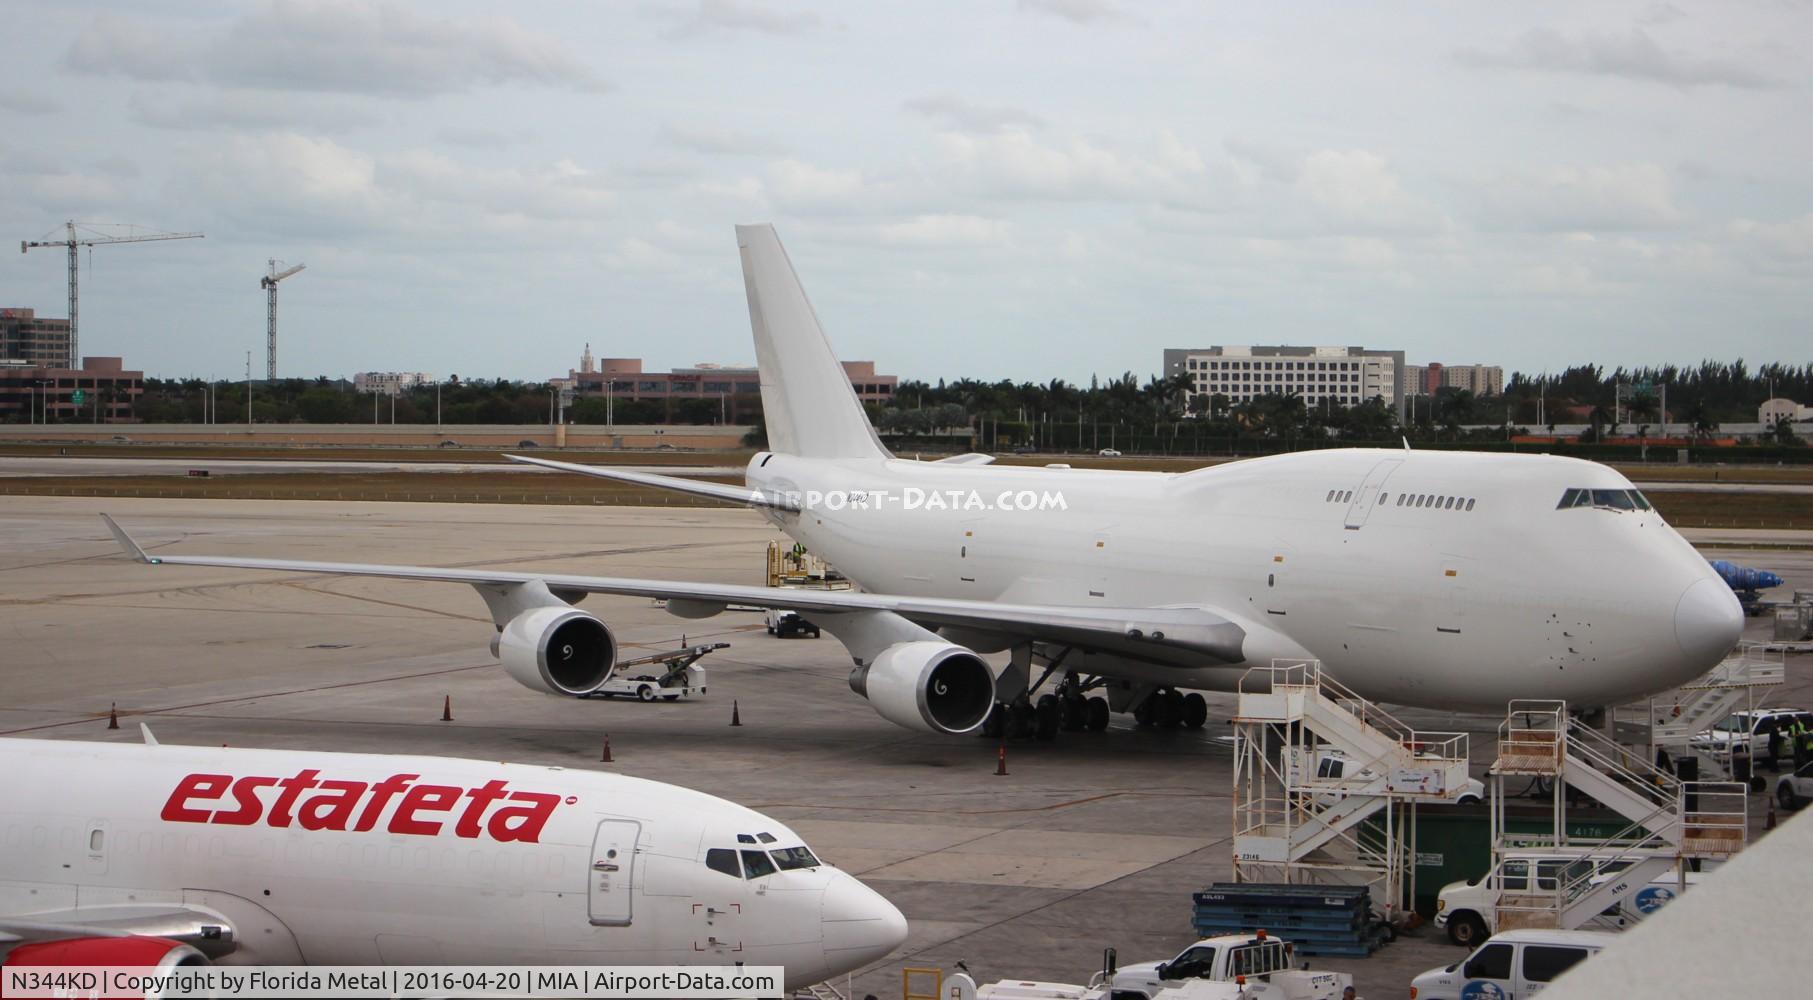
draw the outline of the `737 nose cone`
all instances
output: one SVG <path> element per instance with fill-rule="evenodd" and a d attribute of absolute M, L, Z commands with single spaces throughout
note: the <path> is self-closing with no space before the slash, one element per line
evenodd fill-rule
<path fill-rule="evenodd" d="M 824 891 L 822 911 L 823 944 L 826 961 L 833 976 L 857 969 L 890 953 L 907 938 L 906 919 L 892 903 L 848 874 L 838 872 Z"/>
<path fill-rule="evenodd" d="M 1674 619 L 1677 642 L 1685 655 L 1704 669 L 1709 669 L 1730 651 L 1741 636 L 1744 620 L 1741 607 L 1735 596 L 1723 581 L 1711 578 L 1702 578 L 1688 587 L 1677 603 Z"/>

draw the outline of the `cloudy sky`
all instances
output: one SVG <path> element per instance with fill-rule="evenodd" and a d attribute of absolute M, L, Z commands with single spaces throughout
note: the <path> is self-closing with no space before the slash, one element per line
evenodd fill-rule
<path fill-rule="evenodd" d="M 1406 349 L 1412 361 L 1491 362 L 1522 370 L 1723 358 L 1813 362 L 1813 73 L 1804 54 L 1813 6 L 1781 0 L 1478 4 L 1293 4 L 1039 0 L 798 5 L 758 0 L 487 4 L 390 0 L 7 2 L 0 74 L 0 238 L 40 239 L 71 219 L 206 232 L 206 240 L 100 248 L 83 258 L 82 347 L 160 374 L 242 375 L 247 349 L 262 373 L 264 304 L 257 280 L 271 256 L 309 267 L 282 287 L 282 375 L 395 369 L 539 379 L 565 373 L 588 340 L 598 356 L 644 356 L 653 368 L 752 359 L 732 223 L 775 221 L 840 353 L 904 376 L 1036 379 L 1157 371 L 1162 347 L 1233 343 L 1330 343 Z M 0 303 L 65 314 L 65 271 L 59 250 L 0 255 Z"/>

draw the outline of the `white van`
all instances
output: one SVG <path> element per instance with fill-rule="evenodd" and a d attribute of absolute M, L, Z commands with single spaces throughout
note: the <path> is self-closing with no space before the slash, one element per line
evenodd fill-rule
<path fill-rule="evenodd" d="M 1411 980 L 1410 1000 L 1525 1000 L 1538 994 L 1563 973 L 1620 938 L 1613 932 L 1528 929 L 1511 931 L 1492 937 L 1465 959 L 1450 966 L 1430 970 Z"/>
<path fill-rule="evenodd" d="M 1439 891 L 1434 926 L 1445 931 L 1452 942 L 1465 947 L 1472 947 L 1496 931 L 1495 918 L 1501 892 L 1554 892 L 1558 886 L 1576 883 L 1590 872 L 1594 883 L 1611 877 L 1633 863 L 1627 859 L 1602 862 L 1571 855 L 1548 852 L 1511 851 L 1501 862 L 1496 886 L 1489 875 L 1472 880 L 1449 883 Z M 1604 915 L 1605 919 L 1622 925 L 1642 918 L 1667 904 L 1678 894 L 1681 879 L 1671 870 L 1656 878 Z M 1688 871 L 1685 881 L 1688 887 L 1698 883 L 1703 873 Z M 1717 862 L 1706 865 L 1709 872 Z"/>

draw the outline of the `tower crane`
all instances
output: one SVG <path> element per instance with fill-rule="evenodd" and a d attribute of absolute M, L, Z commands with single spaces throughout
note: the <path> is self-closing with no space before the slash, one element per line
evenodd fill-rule
<path fill-rule="evenodd" d="M 279 272 L 278 267 L 282 262 L 275 259 L 268 259 L 269 273 L 261 279 L 261 287 L 267 290 L 268 299 L 267 314 L 267 381 L 276 380 L 277 362 L 277 299 L 279 282 L 305 269 L 306 264 L 297 264 Z"/>
<path fill-rule="evenodd" d="M 68 220 L 65 224 L 66 239 L 56 240 L 21 241 L 22 254 L 33 248 L 66 247 L 68 255 L 68 276 L 69 368 L 75 368 L 79 362 L 78 327 L 78 248 L 85 246 L 89 247 L 108 244 L 203 238 L 203 233 L 168 233 L 152 231 L 140 232 L 137 226 L 124 226 L 128 231 L 126 235 L 112 236 L 93 231 L 93 226 L 102 224 L 79 224 L 88 232 L 78 232 L 78 224 Z"/>

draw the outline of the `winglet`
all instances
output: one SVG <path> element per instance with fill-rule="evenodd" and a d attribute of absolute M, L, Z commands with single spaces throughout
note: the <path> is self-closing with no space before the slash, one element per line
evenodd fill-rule
<path fill-rule="evenodd" d="M 1403 443 L 1404 450 L 1409 451 L 1412 449 L 1408 441 L 1407 436 L 1400 436 Z"/>
<path fill-rule="evenodd" d="M 149 728 L 148 724 L 141 722 L 140 727 L 145 745 L 152 746 L 160 745 L 157 740 Z"/>
<path fill-rule="evenodd" d="M 117 541 L 135 561 L 148 564 L 156 564 L 158 560 L 148 556 L 135 540 L 128 534 L 109 516 L 103 513 L 99 514 Z"/>

